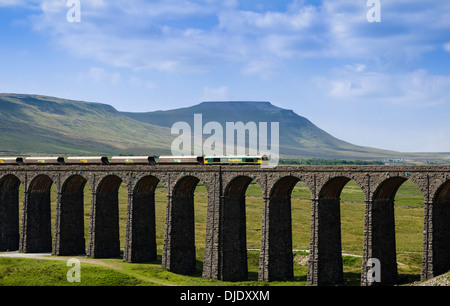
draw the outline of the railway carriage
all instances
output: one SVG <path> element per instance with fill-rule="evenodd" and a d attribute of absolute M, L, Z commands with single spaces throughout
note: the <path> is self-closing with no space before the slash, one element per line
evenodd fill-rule
<path fill-rule="evenodd" d="M 65 165 L 65 161 L 64 157 L 27 157 L 25 160 L 25 164 L 28 165 L 51 164 L 52 165 Z"/>
<path fill-rule="evenodd" d="M 155 157 L 153 156 L 115 156 L 111 158 L 110 163 L 111 164 L 143 164 L 147 164 L 156 165 Z"/>
<path fill-rule="evenodd" d="M 24 165 L 24 161 L 23 158 L 19 157 L 0 157 L 0 165 Z"/>
<path fill-rule="evenodd" d="M 204 159 L 203 156 L 160 156 L 158 159 L 157 163 L 160 164 L 180 164 L 178 163 L 187 164 L 203 164 Z"/>
<path fill-rule="evenodd" d="M 53 165 L 134 165 L 157 165 L 180 164 L 214 165 L 263 165 L 268 163 L 268 157 L 264 155 L 262 156 L 159 156 L 114 156 L 110 158 L 103 156 L 74 156 L 63 158 L 65 157 L 28 157 L 24 159 L 20 157 L 0 157 L 0 165 L 38 165 L 42 164 Z"/>
<path fill-rule="evenodd" d="M 78 165 L 83 164 L 89 164 L 94 165 L 92 164 L 103 165 L 108 165 L 109 163 L 109 161 L 107 157 L 99 156 L 97 157 L 67 157 L 66 160 L 66 164 L 74 164 Z"/>

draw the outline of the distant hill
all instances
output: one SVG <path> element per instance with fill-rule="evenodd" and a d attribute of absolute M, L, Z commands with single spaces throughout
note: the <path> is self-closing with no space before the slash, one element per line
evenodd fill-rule
<path fill-rule="evenodd" d="M 172 110 L 141 113 L 122 112 L 123 115 L 138 121 L 170 128 L 175 122 L 184 121 L 193 126 L 194 114 L 202 114 L 203 124 L 212 121 L 219 122 L 225 131 L 226 122 L 269 122 L 280 122 L 280 154 L 285 157 L 308 158 L 315 157 L 333 159 L 377 159 L 394 155 L 396 152 L 365 147 L 357 146 L 338 139 L 317 127 L 307 119 L 298 115 L 291 110 L 283 109 L 275 106 L 268 102 L 232 101 L 234 102 L 204 102 L 194 106 Z"/>
<path fill-rule="evenodd" d="M 69 100 L 46 96 L 18 94 L 0 94 L 0 155 L 17 155 L 44 154 L 79 155 L 162 155 L 171 154 L 171 144 L 177 135 L 171 135 L 171 126 L 180 120 L 189 123 L 193 126 L 194 114 L 202 114 L 204 124 L 211 121 L 219 122 L 225 128 L 227 122 L 269 122 L 280 122 L 280 154 L 282 158 L 308 158 L 378 160 L 388 158 L 406 157 L 401 153 L 354 145 L 336 138 L 316 126 L 307 119 L 298 115 L 292 111 L 277 107 L 268 102 L 205 102 L 189 107 L 165 111 L 157 111 L 142 113 L 119 112 L 111 106 L 104 104 Z M 416 155 L 423 159 L 428 158 L 427 154 Z"/>
<path fill-rule="evenodd" d="M 169 153 L 172 136 L 169 129 L 133 120 L 123 115 L 111 106 L 103 104 L 67 100 L 43 96 L 11 94 L 0 94 L 0 152 L 6 152 L 26 154 L 30 153 L 43 154 L 72 154 L 76 155 L 91 154 L 152 154 Z"/>

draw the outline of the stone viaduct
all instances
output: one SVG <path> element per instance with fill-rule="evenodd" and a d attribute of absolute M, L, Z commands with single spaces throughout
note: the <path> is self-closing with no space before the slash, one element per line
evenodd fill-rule
<path fill-rule="evenodd" d="M 365 197 L 363 264 L 361 270 L 361 285 L 396 284 L 398 275 L 396 257 L 394 214 L 394 197 L 399 186 L 408 179 L 414 182 L 423 194 L 424 202 L 422 280 L 450 271 L 450 166 L 281 166 L 271 169 L 249 166 L 226 165 L 222 166 L 190 165 L 13 165 L 2 165 L 0 169 L 0 251 L 17 250 L 28 253 L 51 252 L 56 255 L 85 255 L 96 258 L 120 257 L 118 210 L 118 190 L 121 183 L 125 183 L 128 189 L 126 237 L 123 259 L 128 262 L 149 262 L 156 259 L 155 217 L 155 188 L 161 181 L 167 190 L 167 202 L 162 267 L 175 273 L 191 275 L 195 270 L 194 219 L 194 189 L 201 180 L 207 189 L 208 200 L 203 274 L 204 278 L 235 281 L 247 279 L 245 195 L 247 187 L 253 180 L 261 187 L 263 198 L 259 279 L 267 281 L 290 279 L 293 275 L 291 192 L 298 181 L 304 182 L 311 192 L 311 219 L 310 252 L 307 280 L 312 285 L 338 284 L 343 282 L 340 218 L 340 192 L 351 179 L 359 185 Z M 92 190 L 89 233 L 87 248 L 84 233 L 83 200 L 84 186 L 88 182 Z M 368 261 L 373 258 L 380 260 L 381 282 L 370 282 L 366 276 L 369 272 Z M 57 200 L 54 225 L 50 220 L 50 187 L 56 185 Z M 19 188 L 22 184 L 24 192 L 22 225 L 19 229 Z"/>

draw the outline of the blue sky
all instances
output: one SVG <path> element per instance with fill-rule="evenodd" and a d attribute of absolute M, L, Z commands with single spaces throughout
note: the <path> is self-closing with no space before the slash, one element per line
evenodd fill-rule
<path fill-rule="evenodd" d="M 142 112 L 191 106 L 203 101 L 242 100 L 269 101 L 280 107 L 294 110 L 334 136 L 355 144 L 407 152 L 450 152 L 450 2 L 443 0 L 381 0 L 381 21 L 372 23 L 367 21 L 368 0 L 279 0 L 159 0 L 155 1 L 133 0 L 80 0 L 81 22 L 67 22 L 68 0 L 0 0 L 0 92 L 31 93 L 109 104 L 122 111 Z"/>

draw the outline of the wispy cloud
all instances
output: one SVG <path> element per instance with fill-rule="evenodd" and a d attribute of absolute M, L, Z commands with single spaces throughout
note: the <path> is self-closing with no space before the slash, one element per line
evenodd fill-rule
<path fill-rule="evenodd" d="M 326 77 L 316 77 L 314 81 L 318 88 L 327 94 L 327 96 L 337 101 L 356 102 L 361 104 L 382 105 L 390 104 L 411 107 L 426 107 L 440 105 L 449 103 L 448 94 L 448 89 L 450 86 L 450 76 L 442 75 L 431 75 L 425 70 L 415 70 L 411 72 L 404 73 L 388 74 L 380 72 L 366 71 L 364 66 L 360 65 L 355 65 L 336 70 L 333 74 Z"/>
<path fill-rule="evenodd" d="M 221 86 L 216 88 L 204 87 L 203 92 L 203 96 L 201 97 L 201 101 L 223 101 L 228 99 L 228 94 L 229 90 L 228 86 Z"/>
<path fill-rule="evenodd" d="M 276 9 L 260 6 L 258 10 L 244 9 L 241 1 L 195 0 L 122 1 L 118 0 L 101 0 L 81 1 L 82 23 L 68 23 L 65 17 L 68 9 L 65 0 L 28 1 L 24 0 L 0 0 L 0 6 L 39 6 L 40 13 L 33 12 L 30 17 L 34 30 L 52 39 L 53 43 L 73 56 L 97 61 L 99 66 L 116 68 L 123 67 L 135 72 L 142 71 L 154 71 L 173 74 L 196 74 L 219 73 L 222 67 L 233 67 L 235 74 L 265 80 L 275 77 L 283 77 L 283 72 L 295 69 L 303 71 L 303 63 L 311 59 L 336 61 L 334 65 L 360 63 L 359 69 L 330 74 L 325 70 L 323 76 L 313 73 L 317 80 L 323 80 L 330 98 L 345 99 L 372 97 L 382 97 L 394 101 L 417 101 L 417 104 L 444 103 L 443 90 L 448 84 L 448 77 L 433 74 L 411 64 L 429 52 L 440 49 L 450 52 L 450 44 L 448 36 L 450 29 L 450 3 L 442 1 L 382 1 L 382 23 L 368 23 L 366 19 L 367 6 L 365 1 L 325 0 L 313 5 L 308 1 L 294 0 Z M 215 91 L 208 86 L 205 90 L 211 96 Z M 404 71 L 391 72 L 407 66 Z"/>
<path fill-rule="evenodd" d="M 367 1 L 331 0 L 312 1 L 308 0 L 257 1 L 239 0 L 81 0 L 81 23 L 67 21 L 67 0 L 0 0 L 0 6 L 7 28 L 1 32 L 5 43 L 2 48 L 2 88 L 60 93 L 64 86 L 78 92 L 75 98 L 102 100 L 123 109 L 143 109 L 156 101 L 168 109 L 204 100 L 243 99 L 267 99 L 309 116 L 330 131 L 341 131 L 343 136 L 349 135 L 347 125 L 355 119 L 348 120 L 345 126 L 333 120 L 336 116 L 361 118 L 366 129 L 351 127 L 360 131 L 363 138 L 378 127 L 381 120 L 387 120 L 384 125 L 389 136 L 395 137 L 388 125 L 395 121 L 397 111 L 415 116 L 417 122 L 424 122 L 419 131 L 434 131 L 437 114 L 444 122 L 450 108 L 447 91 L 450 86 L 450 75 L 446 68 L 450 54 L 450 1 L 399 0 L 393 1 L 381 0 L 381 23 L 367 22 Z M 379 115 L 370 127 L 366 117 L 376 109 Z M 11 54 L 22 64 L 11 63 Z M 39 45 L 39 49 L 29 43 L 30 39 Z M 342 105 L 353 106 L 350 112 Z M 422 118 L 425 111 L 431 119 Z M 382 135 L 379 141 L 384 141 L 388 136 Z M 43 67 L 49 70 L 43 74 Z"/>
<path fill-rule="evenodd" d="M 263 80 L 268 80 L 272 78 L 277 76 L 284 69 L 283 64 L 279 61 L 275 61 L 272 59 L 268 59 L 260 58 L 262 59 L 257 59 L 249 62 L 242 68 L 241 73 L 247 76 L 255 76 Z"/>
<path fill-rule="evenodd" d="M 329 58 L 378 59 L 389 63 L 414 59 L 442 45 L 447 50 L 448 39 L 446 34 L 450 29 L 450 22 L 447 17 L 450 10 L 450 5 L 427 1 L 427 10 L 411 6 L 409 2 L 383 2 L 383 23 L 371 24 L 367 22 L 365 1 L 357 2 L 323 0 L 320 5 L 309 5 L 302 1 L 294 1 L 283 11 L 253 11 L 241 9 L 238 1 L 195 0 L 125 1 L 82 1 L 83 21 L 79 24 L 68 23 L 64 18 L 67 10 L 64 0 L 47 0 L 40 3 L 42 13 L 33 17 L 34 28 L 38 31 L 51 34 L 55 42 L 74 55 L 93 59 L 109 64 L 136 69 L 152 69 L 169 72 L 195 73 L 208 71 L 219 63 L 241 63 L 241 68 L 248 71 L 256 63 L 267 62 L 267 58 L 289 60 L 316 57 Z M 2 0 L 1 4 L 17 5 L 24 4 L 25 0 Z M 421 25 L 419 32 L 416 25 L 419 21 Z M 274 64 L 267 64 L 271 70 Z"/>
<path fill-rule="evenodd" d="M 96 83 L 102 83 L 104 82 L 113 84 L 117 84 L 120 80 L 121 78 L 120 73 L 116 72 L 109 72 L 104 69 L 105 68 L 97 67 L 92 67 L 87 74 L 87 78 L 95 82 Z"/>
<path fill-rule="evenodd" d="M 38 0 L 0 0 L 0 8 L 12 7 L 13 8 L 22 8 L 30 10 L 38 10 L 40 1 Z"/>
<path fill-rule="evenodd" d="M 0 7 L 9 7 L 13 6 L 18 7 L 26 6 L 27 5 L 27 1 L 25 0 L 0 0 Z"/>
<path fill-rule="evenodd" d="M 445 51 L 450 52 L 450 42 L 446 43 L 445 43 L 443 47 Z"/>

